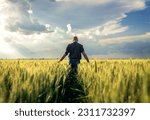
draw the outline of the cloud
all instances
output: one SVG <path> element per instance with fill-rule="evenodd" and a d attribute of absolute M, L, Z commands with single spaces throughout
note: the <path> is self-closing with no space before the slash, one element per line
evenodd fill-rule
<path fill-rule="evenodd" d="M 126 43 L 123 45 L 121 46 L 123 46 L 122 49 L 119 49 L 118 52 L 123 54 L 127 54 L 131 56 L 133 58 L 149 58 L 150 56 L 150 41 L 143 41 L 145 42 L 141 41 L 137 41 L 135 42 L 134 40 L 133 42 L 127 43 Z"/>
<path fill-rule="evenodd" d="M 121 25 L 119 20 L 114 21 L 116 20 L 112 21 L 110 21 L 105 24 L 97 29 L 96 31 L 96 35 L 104 35 L 105 36 L 114 34 L 121 33 L 127 30 L 128 30 L 128 26 L 123 26 Z"/>
<path fill-rule="evenodd" d="M 115 38 L 111 38 L 107 39 L 99 40 L 99 44 L 102 45 L 107 45 L 116 44 L 128 42 L 143 41 L 149 41 L 150 39 L 150 32 L 147 32 L 147 33 L 140 35 L 128 36 Z"/>
<path fill-rule="evenodd" d="M 2 0 L 0 3 L 0 37 L 1 35 L 0 44 L 0 56 L 3 57 L 36 57 L 59 57 L 63 54 L 68 43 L 73 41 L 72 40 L 73 35 L 77 35 L 79 37 L 79 41 L 84 45 L 85 49 L 89 55 L 94 56 L 102 55 L 103 56 L 110 56 L 114 55 L 119 56 L 128 56 L 128 51 L 124 52 L 120 50 L 123 46 L 127 47 L 128 43 L 132 43 L 141 41 L 144 47 L 145 39 L 147 43 L 147 37 L 149 33 L 141 35 L 136 35 L 121 37 L 116 37 L 122 33 L 127 32 L 131 27 L 127 24 L 122 24 L 122 21 L 128 17 L 128 13 L 135 11 L 142 10 L 146 7 L 144 0 L 133 0 L 135 1 L 128 0 L 124 1 L 108 0 L 74 0 L 66 1 L 44 0 Z M 135 54 L 134 43 L 129 49 Z M 149 48 L 140 47 L 144 50 L 146 54 L 149 52 Z M 144 53 L 139 52 L 139 56 Z M 116 52 L 119 50 L 122 52 L 120 53 Z M 141 51 L 140 50 L 136 48 L 137 51 Z M 116 38 L 110 38 L 113 36 Z M 121 43 L 117 45 L 116 43 Z M 4 51 L 8 51 L 7 53 Z"/>
<path fill-rule="evenodd" d="M 50 24 L 45 24 L 46 30 L 49 32 L 54 32 L 54 31 Z"/>
<path fill-rule="evenodd" d="M 44 28 L 46 24 L 50 24 L 51 28 L 55 28 L 57 26 L 62 27 L 64 30 L 66 26 L 69 23 L 74 26 L 74 27 L 77 31 L 83 29 L 91 29 L 89 32 L 92 37 L 93 32 L 98 35 L 109 35 L 118 33 L 126 31 L 128 28 L 128 26 L 123 26 L 121 25 L 121 21 L 126 17 L 128 16 L 125 14 L 135 10 L 145 9 L 145 2 L 142 0 L 128 1 L 130 0 L 123 1 L 107 0 L 103 0 L 99 1 L 95 0 L 91 1 L 92 0 L 67 0 L 69 1 L 58 3 L 60 2 L 51 2 L 55 0 L 46 0 L 42 1 L 36 0 L 22 0 L 24 1 L 16 0 L 9 0 L 10 2 L 11 8 L 15 7 L 18 9 L 14 12 L 18 13 L 18 15 L 10 18 L 9 16 L 8 21 L 7 29 L 8 27 L 9 29 L 10 30 L 15 30 L 21 32 L 25 34 L 32 34 L 32 32 L 31 31 L 39 33 L 41 32 L 45 32 L 50 29 L 46 28 L 48 27 Z M 83 6 L 82 2 L 83 3 L 90 3 L 90 4 Z M 72 2 L 79 3 L 77 4 L 72 4 Z M 17 19 L 18 16 L 20 16 L 20 19 Z M 13 24 L 12 25 L 12 20 L 14 20 Z M 90 28 L 95 28 L 94 30 Z M 114 6 L 113 8 L 110 6 Z M 8 12 L 11 13 L 11 11 Z"/>
<path fill-rule="evenodd" d="M 13 1 L 11 0 L 10 2 L 5 4 L 1 14 L 5 15 L 5 23 L 6 23 L 5 27 L 8 31 L 13 32 L 20 32 L 22 34 L 32 34 L 36 33 L 40 34 L 42 32 L 46 32 L 51 31 L 44 25 L 46 24 L 42 23 L 37 19 L 33 17 L 33 12 L 31 4 L 28 0 L 21 1 L 15 0 L 17 1 Z M 12 9 L 13 11 L 15 13 L 12 13 Z M 7 14 L 12 14 L 10 15 Z M 8 9 L 5 9 L 6 8 Z"/>
<path fill-rule="evenodd" d="M 16 48 L 15 50 L 11 45 L 8 45 L 10 44 L 1 40 L 0 41 L 0 58 L 12 58 L 23 57 L 17 50 L 16 52 Z"/>
<path fill-rule="evenodd" d="M 21 44 L 13 43 L 9 45 L 11 46 L 11 47 L 17 51 L 19 51 L 19 54 L 23 55 L 22 56 L 22 57 L 27 58 L 31 58 L 29 57 L 34 56 L 34 52 L 28 48 Z"/>
<path fill-rule="evenodd" d="M 33 11 L 32 10 L 28 10 L 29 15 L 30 14 L 33 14 Z"/>
<path fill-rule="evenodd" d="M 28 22 L 25 24 L 21 22 L 22 23 L 18 22 L 14 25 L 11 25 L 11 22 L 10 25 L 6 27 L 9 31 L 15 32 L 19 32 L 23 34 L 28 34 L 26 35 L 30 34 L 39 33 L 40 34 L 42 32 L 46 32 L 46 30 L 45 25 L 40 24 L 38 21 L 34 20 L 34 22 L 33 23 L 29 22 Z"/>
<path fill-rule="evenodd" d="M 57 2 L 69 2 L 75 4 L 73 3 L 79 4 L 77 3 L 84 4 L 86 3 L 87 4 L 103 4 L 111 1 L 115 1 L 113 0 L 98 0 L 100 1 L 96 0 L 91 0 L 93 1 L 89 0 L 54 0 Z"/>
<path fill-rule="evenodd" d="M 100 44 L 88 41 L 90 45 L 84 44 L 86 49 L 86 51 L 90 57 L 101 58 L 149 58 L 150 56 L 150 43 L 149 39 L 150 37 L 146 40 L 145 41 L 143 37 L 143 40 L 136 41 L 124 42 L 109 44 Z"/>
<path fill-rule="evenodd" d="M 82 34 L 82 36 L 89 36 L 89 38 L 92 38 L 96 36 L 102 36 L 100 37 L 104 36 L 115 35 L 126 31 L 130 28 L 127 26 L 122 26 L 119 19 L 118 19 L 111 21 L 107 22 L 104 24 L 100 26 L 95 27 L 88 29 L 79 30 L 78 33 Z"/>
<path fill-rule="evenodd" d="M 71 24 L 67 24 L 67 27 L 68 31 L 66 32 L 71 32 L 72 30 Z"/>
<path fill-rule="evenodd" d="M 140 10 L 145 8 L 145 4 L 144 1 L 139 0 L 134 0 L 136 1 L 132 2 L 128 0 L 125 2 L 116 1 L 112 0 L 104 0 L 100 1 L 94 0 L 95 1 L 87 0 L 83 2 L 90 2 L 90 4 L 88 5 L 84 5 L 83 7 L 82 1 L 75 0 L 79 4 L 75 4 L 68 2 L 64 2 L 58 3 L 60 2 L 52 3 L 48 2 L 48 0 L 44 0 L 44 2 L 36 0 L 33 2 L 32 3 L 32 9 L 37 13 L 33 15 L 40 20 L 44 21 L 48 23 L 49 22 L 53 24 L 58 24 L 56 25 L 65 28 L 67 23 L 69 23 L 75 27 L 73 28 L 79 29 L 77 28 L 82 29 L 94 27 L 103 25 L 104 24 L 117 18 L 123 17 L 122 16 L 123 13 L 124 15 L 132 11 L 140 9 L 138 10 Z M 137 1 L 139 1 L 139 3 L 143 5 L 140 5 L 136 4 Z M 97 3 L 93 5 L 91 3 Z M 112 6 L 113 4 L 113 8 Z M 38 14 L 37 12 L 38 10 Z"/>

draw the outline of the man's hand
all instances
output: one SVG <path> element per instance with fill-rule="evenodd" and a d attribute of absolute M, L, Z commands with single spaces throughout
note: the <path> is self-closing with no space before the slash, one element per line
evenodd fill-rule
<path fill-rule="evenodd" d="M 62 62 L 60 61 L 60 60 L 56 62 L 58 63 Z"/>
<path fill-rule="evenodd" d="M 64 54 L 58 62 L 59 63 L 68 55 Z"/>

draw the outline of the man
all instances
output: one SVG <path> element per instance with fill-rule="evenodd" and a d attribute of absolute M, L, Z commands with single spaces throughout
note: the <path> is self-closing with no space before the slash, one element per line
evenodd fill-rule
<path fill-rule="evenodd" d="M 69 64 L 70 64 L 72 69 L 77 70 L 77 67 L 80 62 L 81 56 L 81 52 L 88 63 L 89 63 L 89 60 L 84 50 L 83 45 L 79 44 L 78 42 L 78 38 L 76 35 L 73 39 L 73 43 L 72 43 L 67 46 L 65 54 L 63 55 L 59 61 L 59 62 L 63 60 L 68 54 L 69 52 Z"/>

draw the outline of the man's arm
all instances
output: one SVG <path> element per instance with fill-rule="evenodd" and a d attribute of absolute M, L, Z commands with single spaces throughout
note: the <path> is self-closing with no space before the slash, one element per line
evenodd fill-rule
<path fill-rule="evenodd" d="M 60 62 L 67 56 L 66 53 L 61 57 L 62 58 L 58 61 Z"/>
<path fill-rule="evenodd" d="M 87 62 L 89 63 L 89 61 L 88 57 L 84 51 L 82 53 Z"/>
<path fill-rule="evenodd" d="M 70 48 L 69 44 L 66 49 L 66 51 L 59 61 L 57 62 L 60 62 L 68 55 Z"/>

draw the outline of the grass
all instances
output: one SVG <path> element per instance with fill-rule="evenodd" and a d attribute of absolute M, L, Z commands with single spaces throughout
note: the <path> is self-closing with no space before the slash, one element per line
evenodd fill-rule
<path fill-rule="evenodd" d="M 56 60 L 0 60 L 0 102 L 23 103 L 48 103 L 46 102 L 55 103 L 74 102 L 83 103 L 87 102 L 106 103 L 110 102 L 131 103 L 137 103 L 150 102 L 150 59 L 135 59 L 133 60 L 130 59 L 126 60 L 91 60 L 89 64 L 82 60 L 78 68 L 77 74 L 70 70 L 68 63 L 66 60 L 59 64 L 58 64 Z"/>

